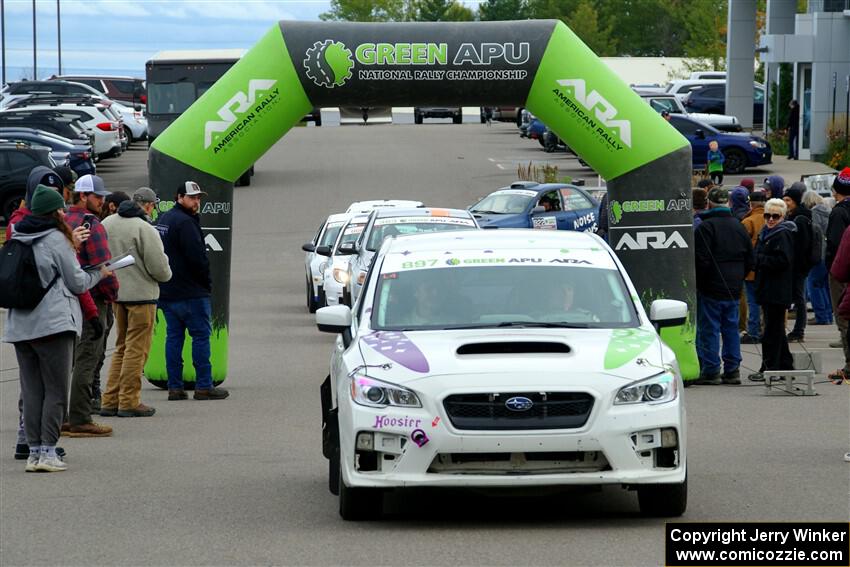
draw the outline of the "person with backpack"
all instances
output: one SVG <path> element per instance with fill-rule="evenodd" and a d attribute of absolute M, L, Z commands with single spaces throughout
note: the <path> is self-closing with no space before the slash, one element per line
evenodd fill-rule
<path fill-rule="evenodd" d="M 807 320 L 807 301 L 805 293 L 805 284 L 809 271 L 820 259 L 820 244 L 815 238 L 811 211 L 802 202 L 802 197 L 805 190 L 805 185 L 799 181 L 786 190 L 782 200 L 787 204 L 788 212 L 787 220 L 794 222 L 797 227 L 794 240 L 795 248 L 792 287 L 792 297 L 795 313 L 795 321 L 793 329 L 787 336 L 787 340 L 791 342 L 804 342 L 804 336 Z"/>
<path fill-rule="evenodd" d="M 76 337 L 82 332 L 82 315 L 79 302 L 76 297 L 112 273 L 102 265 L 97 271 L 84 272 L 78 263 L 71 229 L 64 220 L 64 200 L 55 189 L 39 185 L 32 196 L 29 215 L 15 224 L 11 240 L 4 246 L 0 261 L 0 305 L 8 307 L 3 341 L 14 345 L 18 362 L 24 410 L 25 429 L 29 452 L 25 470 L 29 472 L 57 472 L 66 470 L 67 466 L 57 453 L 56 448 L 65 411 Z"/>
<path fill-rule="evenodd" d="M 825 264 L 825 252 L 826 244 L 825 235 L 827 230 L 829 215 L 832 210 L 822 197 L 812 190 L 808 190 L 803 195 L 802 202 L 812 212 L 813 230 L 814 237 L 820 244 L 821 260 L 810 270 L 806 285 L 806 293 L 812 305 L 814 313 L 814 318 L 808 320 L 806 325 L 831 325 L 833 321 L 832 307 L 828 284 L 828 274 Z"/>

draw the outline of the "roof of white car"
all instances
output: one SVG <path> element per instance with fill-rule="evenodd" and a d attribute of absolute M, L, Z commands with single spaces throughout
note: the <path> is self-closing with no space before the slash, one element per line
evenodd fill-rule
<path fill-rule="evenodd" d="M 350 219 L 354 215 L 351 213 L 336 213 L 328 216 L 326 223 L 340 222 L 344 222 Z"/>
<path fill-rule="evenodd" d="M 546 257 L 570 259 L 580 258 L 595 267 L 613 269 L 617 267 L 608 249 L 598 237 L 589 233 L 572 231 L 551 231 L 520 229 L 486 230 L 442 233 L 438 232 L 396 237 L 388 241 L 386 255 L 405 260 L 416 260 L 424 255 L 452 257 L 459 256 L 464 257 L 472 255 L 483 258 L 497 257 L 501 255 L 532 257 Z"/>
<path fill-rule="evenodd" d="M 351 203 L 346 212 L 351 213 L 367 213 L 377 208 L 392 207 L 400 207 L 413 208 L 422 207 L 423 203 L 419 201 L 409 200 L 369 200 Z"/>
<path fill-rule="evenodd" d="M 470 218 L 474 215 L 468 211 L 463 209 L 447 209 L 449 208 L 420 207 L 412 208 L 402 207 L 379 208 L 376 213 L 376 218 L 399 217 L 438 217 L 443 216 L 465 218 Z"/>

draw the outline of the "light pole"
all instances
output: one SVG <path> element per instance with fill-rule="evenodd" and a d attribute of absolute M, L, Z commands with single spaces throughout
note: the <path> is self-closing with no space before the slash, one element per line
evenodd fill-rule
<path fill-rule="evenodd" d="M 57 22 L 57 30 L 58 52 L 58 74 L 61 75 L 62 73 L 62 55 L 61 32 L 61 17 L 60 0 L 56 0 Z"/>
<path fill-rule="evenodd" d="M 32 0 L 32 7 L 33 41 L 33 80 L 35 80 L 37 76 L 37 47 L 36 24 L 36 0 Z"/>
<path fill-rule="evenodd" d="M 0 50 L 2 53 L 2 80 L 0 80 L 0 86 L 6 85 L 6 70 L 5 29 L 5 5 L 4 0 L 0 0 Z"/>

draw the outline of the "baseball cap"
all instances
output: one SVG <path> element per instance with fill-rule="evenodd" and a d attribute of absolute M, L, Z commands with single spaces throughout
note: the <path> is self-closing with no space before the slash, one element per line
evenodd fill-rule
<path fill-rule="evenodd" d="M 92 175 L 88 174 L 81 177 L 75 182 L 74 192 L 79 193 L 93 193 L 100 196 L 106 196 L 110 194 L 110 192 L 106 190 L 102 178 L 96 175 Z"/>
<path fill-rule="evenodd" d="M 721 187 L 713 187 L 708 193 L 708 200 L 715 204 L 727 204 L 729 200 L 729 193 L 728 189 Z"/>
<path fill-rule="evenodd" d="M 178 187 L 177 192 L 178 195 L 185 195 L 189 196 L 198 195 L 207 195 L 207 193 L 201 190 L 200 186 L 196 182 L 192 181 L 187 181 Z"/>
<path fill-rule="evenodd" d="M 61 180 L 65 186 L 69 186 L 74 184 L 78 177 L 76 173 L 68 166 L 60 166 L 54 169 L 54 170 Z"/>
<path fill-rule="evenodd" d="M 159 199 L 156 194 L 151 188 L 147 187 L 140 187 L 133 193 L 132 198 L 134 202 L 141 203 L 158 203 Z"/>
<path fill-rule="evenodd" d="M 51 170 L 45 173 L 38 182 L 39 185 L 47 186 L 47 187 L 56 189 L 61 192 L 65 188 L 61 178 L 56 172 Z"/>

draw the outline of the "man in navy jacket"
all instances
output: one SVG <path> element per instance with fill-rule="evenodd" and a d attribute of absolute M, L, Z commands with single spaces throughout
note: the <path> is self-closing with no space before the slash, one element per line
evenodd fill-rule
<path fill-rule="evenodd" d="M 194 181 L 188 181 L 178 187 L 175 206 L 158 218 L 156 227 L 162 239 L 172 272 L 172 279 L 160 284 L 159 306 L 164 314 L 167 328 L 165 349 L 168 380 L 169 400 L 180 400 L 187 399 L 183 381 L 183 364 L 182 353 L 186 329 L 192 338 L 192 360 L 196 373 L 194 400 L 216 400 L 226 398 L 229 394 L 227 390 L 213 386 L 210 358 L 211 314 L 211 278 L 205 243 L 201 229 L 199 215 L 202 195 L 206 195 Z"/>

